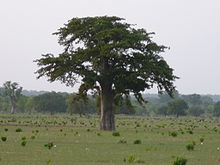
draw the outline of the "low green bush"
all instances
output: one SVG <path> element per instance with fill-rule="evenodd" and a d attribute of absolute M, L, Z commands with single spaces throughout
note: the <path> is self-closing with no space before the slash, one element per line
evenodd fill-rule
<path fill-rule="evenodd" d="M 112 132 L 112 136 L 120 136 L 120 133 L 118 132 Z"/>
<path fill-rule="evenodd" d="M 22 146 L 26 146 L 27 141 L 22 141 L 21 144 Z"/>
<path fill-rule="evenodd" d="M 22 132 L 22 129 L 20 128 L 18 128 L 14 131 L 18 132 Z"/>
<path fill-rule="evenodd" d="M 54 143 L 52 142 L 50 142 L 44 145 L 44 146 L 48 148 L 49 149 L 51 149 L 54 145 Z"/>
<path fill-rule="evenodd" d="M 1 137 L 1 139 L 4 143 L 7 139 L 7 137 L 3 137 L 5 136 Z"/>
<path fill-rule="evenodd" d="M 192 144 L 188 144 L 187 143 L 186 148 L 188 151 L 193 151 L 194 149 L 194 145 Z"/>
<path fill-rule="evenodd" d="M 141 144 L 142 143 L 141 140 L 137 139 L 138 140 L 134 140 L 133 144 Z"/>
<path fill-rule="evenodd" d="M 187 161 L 187 159 L 182 157 L 177 157 L 173 164 L 174 165 L 186 165 Z"/>
<path fill-rule="evenodd" d="M 173 137 L 177 137 L 178 133 L 174 131 L 170 132 L 169 131 L 169 135 Z"/>

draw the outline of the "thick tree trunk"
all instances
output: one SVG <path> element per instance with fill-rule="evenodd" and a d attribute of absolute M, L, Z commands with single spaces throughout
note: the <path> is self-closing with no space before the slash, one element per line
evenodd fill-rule
<path fill-rule="evenodd" d="M 15 114 L 16 112 L 16 107 L 15 103 L 12 103 L 11 114 Z"/>
<path fill-rule="evenodd" d="M 115 130 L 115 123 L 113 107 L 113 97 L 111 85 L 110 85 L 102 88 L 101 95 L 101 111 L 100 128 L 102 130 L 108 130 L 110 131 Z"/>

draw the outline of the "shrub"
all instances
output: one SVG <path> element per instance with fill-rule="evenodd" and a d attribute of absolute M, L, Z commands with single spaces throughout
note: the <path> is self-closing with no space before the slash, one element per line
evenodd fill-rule
<path fill-rule="evenodd" d="M 18 132 L 22 132 L 22 129 L 20 128 L 18 128 L 14 131 Z"/>
<path fill-rule="evenodd" d="M 5 142 L 7 139 L 7 137 L 1 137 L 1 140 Z"/>
<path fill-rule="evenodd" d="M 120 136 L 120 133 L 118 132 L 114 132 L 113 131 L 112 136 Z"/>
<path fill-rule="evenodd" d="M 8 130 L 8 128 L 5 128 L 4 131 L 7 132 Z"/>
<path fill-rule="evenodd" d="M 174 165 L 186 165 L 187 161 L 187 159 L 182 157 L 177 157 L 173 164 Z"/>
<path fill-rule="evenodd" d="M 204 142 L 204 137 L 201 137 L 200 140 L 201 143 Z"/>
<path fill-rule="evenodd" d="M 193 134 L 193 131 L 191 130 L 188 131 L 189 134 Z"/>
<path fill-rule="evenodd" d="M 141 140 L 137 139 L 138 140 L 134 140 L 133 144 L 141 144 Z"/>
<path fill-rule="evenodd" d="M 169 135 L 173 137 L 177 137 L 178 133 L 177 135 L 177 132 L 173 131 L 174 132 L 169 132 Z"/>
<path fill-rule="evenodd" d="M 130 163 L 134 163 L 136 159 L 136 156 L 132 154 L 133 155 L 128 155 L 125 159 L 124 157 L 124 162 Z"/>
<path fill-rule="evenodd" d="M 54 146 L 53 142 L 50 142 L 44 145 L 44 146 L 48 148 L 49 149 L 50 149 Z"/>
<path fill-rule="evenodd" d="M 21 144 L 23 146 L 25 146 L 27 142 L 26 141 L 22 141 Z"/>
<path fill-rule="evenodd" d="M 187 144 L 186 147 L 187 150 L 190 151 L 194 150 L 194 145 L 192 144 Z"/>
<path fill-rule="evenodd" d="M 22 137 L 21 140 L 25 141 L 26 139 L 26 137 Z"/>
<path fill-rule="evenodd" d="M 31 136 L 31 139 L 35 139 L 35 136 Z"/>

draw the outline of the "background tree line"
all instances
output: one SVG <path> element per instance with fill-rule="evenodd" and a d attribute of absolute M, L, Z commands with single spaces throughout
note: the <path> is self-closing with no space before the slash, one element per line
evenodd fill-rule
<path fill-rule="evenodd" d="M 86 102 L 79 100 L 75 99 L 76 94 L 73 94 L 61 92 L 31 91 L 23 90 L 17 83 L 13 83 L 8 80 L 0 89 L 0 112 L 23 113 L 46 113 L 51 114 L 60 113 L 81 114 L 79 115 L 92 114 L 99 114 L 100 109 L 98 103 L 98 97 L 93 96 L 89 96 Z M 177 91 L 172 99 L 168 94 L 144 94 L 143 96 L 148 102 L 142 105 L 137 102 L 133 96 L 129 97 L 129 101 L 123 100 L 119 105 L 115 106 L 115 113 L 118 114 L 136 115 L 159 116 L 196 116 L 220 116 L 220 101 L 218 101 L 218 95 L 198 95 L 200 94 L 180 95 Z"/>

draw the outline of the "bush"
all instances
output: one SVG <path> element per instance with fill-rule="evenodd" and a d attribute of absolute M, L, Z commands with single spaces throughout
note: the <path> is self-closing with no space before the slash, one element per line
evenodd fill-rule
<path fill-rule="evenodd" d="M 101 136 L 101 133 L 98 132 L 97 134 L 96 132 L 97 136 Z"/>
<path fill-rule="evenodd" d="M 186 144 L 186 148 L 189 152 L 190 151 L 194 150 L 194 145 L 192 144 L 188 144 L 187 146 Z"/>
<path fill-rule="evenodd" d="M 193 132 L 194 131 L 191 130 L 187 131 L 189 134 L 193 134 Z"/>
<path fill-rule="evenodd" d="M 25 141 L 26 139 L 26 137 L 22 137 L 21 140 Z"/>
<path fill-rule="evenodd" d="M 187 159 L 182 157 L 177 157 L 173 164 L 174 165 L 186 165 L 187 161 Z"/>
<path fill-rule="evenodd" d="M 50 142 L 44 145 L 44 146 L 48 148 L 49 149 L 50 149 L 54 146 L 53 142 Z"/>
<path fill-rule="evenodd" d="M 35 139 L 35 136 L 31 136 L 31 139 Z"/>
<path fill-rule="evenodd" d="M 5 142 L 7 139 L 7 137 L 1 137 L 1 140 Z"/>
<path fill-rule="evenodd" d="M 138 139 L 134 141 L 133 144 L 141 144 L 141 140 Z"/>
<path fill-rule="evenodd" d="M 204 137 L 201 137 L 200 140 L 201 143 L 205 142 L 204 141 Z"/>
<path fill-rule="evenodd" d="M 193 139 L 192 143 L 195 147 L 196 143 Z"/>
<path fill-rule="evenodd" d="M 5 130 L 6 133 L 8 130 L 8 128 L 3 129 Z"/>
<path fill-rule="evenodd" d="M 173 131 L 174 132 L 169 132 L 169 135 L 173 137 L 177 137 L 178 133 L 177 135 L 177 132 Z"/>
<path fill-rule="evenodd" d="M 21 144 L 23 146 L 25 146 L 27 142 L 26 141 L 22 141 Z"/>
<path fill-rule="evenodd" d="M 128 155 L 125 159 L 124 157 L 124 162 L 130 163 L 134 163 L 136 159 L 136 156 L 134 155 Z"/>
<path fill-rule="evenodd" d="M 18 128 L 14 131 L 18 132 L 22 132 L 22 129 L 20 128 Z"/>
<path fill-rule="evenodd" d="M 120 136 L 120 133 L 118 132 L 114 132 L 113 131 L 112 136 Z"/>

